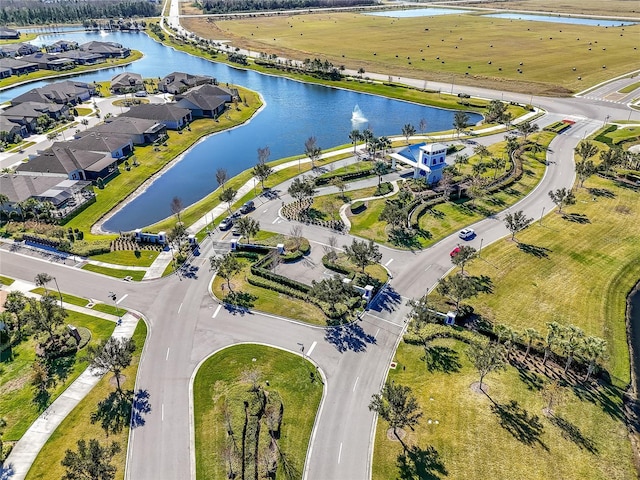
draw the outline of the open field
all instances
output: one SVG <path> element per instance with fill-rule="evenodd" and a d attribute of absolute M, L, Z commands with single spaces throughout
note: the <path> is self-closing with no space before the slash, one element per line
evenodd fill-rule
<path fill-rule="evenodd" d="M 537 94 L 566 95 L 635 69 L 634 54 L 640 25 L 617 28 L 608 28 L 490 18 L 472 14 L 414 18 L 399 18 L 379 17 L 350 13 L 333 13 L 259 18 L 212 22 L 202 19 L 188 19 L 184 23 L 187 28 L 206 38 L 229 38 L 233 45 L 256 51 L 272 53 L 299 60 L 318 57 L 348 68 L 445 82 L 490 87 Z"/>
<path fill-rule="evenodd" d="M 132 280 L 137 281 L 141 281 L 145 274 L 145 271 L 136 270 L 118 269 L 110 268 L 87 263 L 82 268 L 83 270 L 87 270 L 92 272 L 117 278 L 123 279 L 128 276 L 132 277 Z"/>
<path fill-rule="evenodd" d="M 498 323 L 508 324 L 519 331 L 531 326 L 544 332 L 546 323 L 552 321 L 576 325 L 584 330 L 586 334 L 604 338 L 608 343 L 608 359 L 604 363 L 617 386 L 625 386 L 630 380 L 629 356 L 625 324 L 626 296 L 640 277 L 640 265 L 637 261 L 637 246 L 640 242 L 640 225 L 637 221 L 640 195 L 637 190 L 619 186 L 609 180 L 593 177 L 585 182 L 585 188 L 576 189 L 577 204 L 565 208 L 562 216 L 554 212 L 543 219 L 542 226 L 538 222 L 516 236 L 519 243 L 504 239 L 482 250 L 482 259 L 474 261 L 467 269 L 471 275 L 489 275 L 494 282 L 494 294 L 483 294 L 469 302 L 480 314 Z"/>
<path fill-rule="evenodd" d="M 284 407 L 279 445 L 299 474 L 293 478 L 300 478 L 304 463 L 311 431 L 323 390 L 322 382 L 313 365 L 297 355 L 265 346 L 244 344 L 227 348 L 206 360 L 200 368 L 195 379 L 193 389 L 196 455 L 196 471 L 198 479 L 226 479 L 227 475 L 222 453 L 227 433 L 222 407 L 227 402 L 233 418 L 233 428 L 239 441 L 244 411 L 242 400 L 246 400 L 251 384 L 241 380 L 244 371 L 256 368 L 260 371 L 259 384 L 268 392 L 273 392 L 281 398 Z M 262 427 L 261 438 L 269 437 L 268 429 Z M 287 478 L 283 473 L 276 478 Z M 281 465 L 277 471 L 281 473 Z"/>
<path fill-rule="evenodd" d="M 555 417 L 547 417 L 541 410 L 546 404 L 538 390 L 547 377 L 526 368 L 517 369 L 511 365 L 505 372 L 489 374 L 485 379 L 488 395 L 474 392 L 468 387 L 480 378 L 464 353 L 467 344 L 451 339 L 441 339 L 431 343 L 444 361 L 429 371 L 424 360 L 424 348 L 401 343 L 395 357 L 399 367 L 390 371 L 389 380 L 411 387 L 423 412 L 423 417 L 414 432 L 408 429 L 404 442 L 417 450 L 411 453 L 404 469 L 399 468 L 402 448 L 399 442 L 387 440 L 387 423 L 379 419 L 375 439 L 372 479 L 377 480 L 396 478 L 446 479 L 539 480 L 557 479 L 570 480 L 630 480 L 635 478 L 631 449 L 626 427 L 621 419 L 622 411 L 621 392 L 612 388 L 586 389 L 580 384 L 574 387 L 564 387 L 566 403 L 554 409 Z M 414 475 L 402 475 L 412 471 Z"/>
<path fill-rule="evenodd" d="M 27 475 L 28 480 L 60 478 L 64 475 L 65 469 L 60 463 L 64 456 L 67 449 L 77 451 L 77 441 L 81 439 L 87 441 L 92 438 L 97 439 L 103 446 L 114 441 L 119 443 L 122 451 L 114 457 L 112 464 L 117 467 L 115 479 L 122 480 L 124 475 L 129 429 L 129 416 L 125 414 L 125 418 L 118 418 L 118 412 L 113 413 L 112 421 L 123 421 L 123 429 L 118 432 L 111 432 L 107 436 L 99 422 L 91 423 L 92 414 L 98 411 L 97 405 L 117 389 L 110 383 L 114 375 L 107 373 L 91 391 L 64 420 L 51 436 L 38 455 Z M 147 329 L 144 321 L 139 321 L 133 336 L 136 346 L 136 351 L 133 357 L 132 365 L 122 371 L 125 379 L 122 383 L 123 391 L 133 393 L 139 360 L 147 334 Z M 145 403 L 145 399 L 142 395 L 138 400 L 142 407 Z M 153 408 L 153 396 L 148 403 Z M 140 408 L 142 419 L 144 420 L 143 408 Z"/>
<path fill-rule="evenodd" d="M 633 18 L 637 19 L 640 18 L 640 8 L 636 1 L 620 0 L 608 0 L 604 2 L 600 0 L 582 0 L 578 2 L 571 0 L 519 0 L 478 2 L 471 0 L 467 2 L 461 2 L 458 6 L 462 6 L 466 4 L 470 6 L 479 6 L 486 8 L 531 11 L 548 12 L 557 14 L 562 13 L 596 16 L 615 16 Z"/>
<path fill-rule="evenodd" d="M 3 436 L 4 441 L 18 440 L 42 411 L 62 393 L 80 374 L 87 367 L 88 363 L 83 357 L 84 349 L 80 351 L 74 356 L 65 357 L 55 360 L 52 369 L 56 383 L 49 389 L 50 397 L 48 402 L 44 402 L 44 398 L 34 402 L 34 389 L 29 381 L 32 373 L 32 366 L 36 358 L 35 350 L 37 341 L 32 336 L 13 348 L 13 358 L 6 358 L 7 352 L 3 353 L 1 366 L 2 370 L 2 380 L 0 384 L 0 404 L 2 404 L 2 415 L 8 423 Z M 89 329 L 92 335 L 89 344 L 95 344 L 108 338 L 115 327 L 115 323 L 68 310 L 69 316 L 65 319 L 65 323 Z"/>
<path fill-rule="evenodd" d="M 91 259 L 92 260 L 121 265 L 136 266 L 147 267 L 151 265 L 160 252 L 156 250 L 141 250 L 137 251 L 125 250 L 121 250 L 92 256 Z"/>

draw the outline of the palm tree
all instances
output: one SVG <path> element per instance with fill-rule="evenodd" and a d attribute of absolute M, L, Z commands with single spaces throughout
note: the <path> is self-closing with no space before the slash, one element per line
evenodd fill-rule
<path fill-rule="evenodd" d="M 562 329 L 562 338 L 560 344 L 561 349 L 567 358 L 564 370 L 565 374 L 567 373 L 576 353 L 580 352 L 583 344 L 584 332 L 576 326 L 571 325 Z"/>
<path fill-rule="evenodd" d="M 355 129 L 349 133 L 349 138 L 354 147 L 354 154 L 355 156 L 357 143 L 363 139 L 363 136 L 359 130 Z"/>
<path fill-rule="evenodd" d="M 527 341 L 527 346 L 524 357 L 526 359 L 530 352 L 532 345 L 542 340 L 542 336 L 540 334 L 536 329 L 530 327 L 523 330 L 523 338 Z"/>
<path fill-rule="evenodd" d="M 543 365 L 545 365 L 552 350 L 554 346 L 558 343 L 562 326 L 556 322 L 547 323 L 548 331 L 544 343 L 544 350 Z"/>
<path fill-rule="evenodd" d="M 378 188 L 380 187 L 382 179 L 383 176 L 388 173 L 389 169 L 387 163 L 383 161 L 376 161 L 376 162 L 374 166 L 374 171 L 377 176 L 378 176 Z"/>
<path fill-rule="evenodd" d="M 599 150 L 597 146 L 588 141 L 582 141 L 575 150 L 576 154 L 580 156 L 583 162 L 585 162 L 597 154 Z"/>
<path fill-rule="evenodd" d="M 365 143 L 365 147 L 368 147 L 371 142 L 374 138 L 374 137 L 373 133 L 371 129 L 367 128 L 368 129 L 363 130 L 361 134 L 362 139 Z"/>
<path fill-rule="evenodd" d="M 588 367 L 585 381 L 588 381 L 591 375 L 595 371 L 596 365 L 598 360 L 605 357 L 607 348 L 607 342 L 603 339 L 596 337 L 590 336 L 584 339 L 582 354 L 588 361 Z"/>
<path fill-rule="evenodd" d="M 470 119 L 469 115 L 465 112 L 457 111 L 454 116 L 453 126 L 457 133 L 458 137 L 460 136 L 460 132 L 465 129 L 468 125 L 469 119 Z"/>
<path fill-rule="evenodd" d="M 36 275 L 34 284 L 35 283 L 37 287 L 44 287 L 46 295 L 48 292 L 47 285 L 53 278 L 52 276 L 46 273 L 40 273 Z"/>
<path fill-rule="evenodd" d="M 409 139 L 411 136 L 415 135 L 416 131 L 415 127 L 413 125 L 409 124 L 405 124 L 402 128 L 402 132 L 403 136 L 405 136 L 407 144 L 409 144 Z"/>
<path fill-rule="evenodd" d="M 491 166 L 494 170 L 494 174 L 493 179 L 497 178 L 497 173 L 499 169 L 503 169 L 506 165 L 506 161 L 504 158 L 500 157 L 492 157 L 490 162 Z"/>

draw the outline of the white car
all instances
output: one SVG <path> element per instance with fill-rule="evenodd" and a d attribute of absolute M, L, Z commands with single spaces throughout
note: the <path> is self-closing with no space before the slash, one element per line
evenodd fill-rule
<path fill-rule="evenodd" d="M 469 228 L 464 228 L 466 229 L 461 230 L 458 235 L 460 239 L 467 240 L 472 238 L 475 236 L 475 232 L 473 229 Z"/>

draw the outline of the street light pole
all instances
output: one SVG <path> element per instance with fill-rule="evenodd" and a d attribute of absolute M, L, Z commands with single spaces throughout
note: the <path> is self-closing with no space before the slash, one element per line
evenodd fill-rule
<path fill-rule="evenodd" d="M 478 256 L 480 257 L 482 249 L 483 243 L 483 238 L 481 238 L 480 247 L 478 252 Z"/>
<path fill-rule="evenodd" d="M 63 301 L 60 289 L 59 288 L 56 277 L 52 277 L 56 285 L 57 290 L 59 294 L 60 302 L 60 307 L 63 308 Z"/>
<path fill-rule="evenodd" d="M 112 299 L 114 303 L 114 307 L 116 308 L 116 315 L 118 316 L 118 320 L 120 320 L 119 309 L 118 305 L 116 301 L 117 297 L 115 293 L 111 291 L 109 293 L 110 298 Z"/>
<path fill-rule="evenodd" d="M 539 224 L 542 225 L 542 220 L 544 213 L 545 209 L 544 205 L 542 208 L 542 212 L 540 217 Z"/>

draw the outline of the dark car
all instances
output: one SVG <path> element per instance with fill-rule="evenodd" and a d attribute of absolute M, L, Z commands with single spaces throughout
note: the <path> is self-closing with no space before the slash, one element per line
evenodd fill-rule
<path fill-rule="evenodd" d="M 233 224 L 233 219 L 230 217 L 225 217 L 227 218 L 223 219 L 219 226 L 220 230 L 227 230 L 231 228 Z"/>
<path fill-rule="evenodd" d="M 247 201 L 247 202 L 243 204 L 240 208 L 240 212 L 243 214 L 245 214 L 251 211 L 255 208 L 254 203 L 253 201 Z"/>

